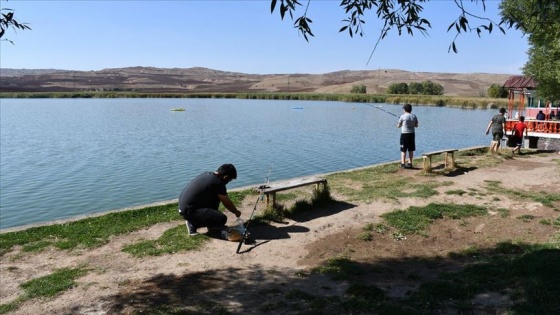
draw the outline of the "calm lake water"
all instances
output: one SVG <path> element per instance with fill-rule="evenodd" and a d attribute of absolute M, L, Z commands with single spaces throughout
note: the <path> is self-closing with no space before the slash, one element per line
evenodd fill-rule
<path fill-rule="evenodd" d="M 223 163 L 232 163 L 238 168 L 238 179 L 228 185 L 229 189 L 263 183 L 269 171 L 271 181 L 343 170 L 399 159 L 399 131 L 396 127 L 397 118 L 365 104 L 315 101 L 280 101 L 217 99 L 0 99 L 0 173 L 0 229 L 174 199 L 187 182 L 202 171 L 214 170 Z M 485 135 L 485 127 L 495 112 L 490 110 L 470 110 L 414 106 L 413 111 L 419 118 L 420 125 L 417 131 L 417 156 L 424 152 L 448 148 L 461 148 L 490 143 L 490 136 Z M 400 115 L 403 111 L 399 105 L 382 104 L 384 110 Z M 185 107 L 185 112 L 171 112 L 174 107 Z"/>

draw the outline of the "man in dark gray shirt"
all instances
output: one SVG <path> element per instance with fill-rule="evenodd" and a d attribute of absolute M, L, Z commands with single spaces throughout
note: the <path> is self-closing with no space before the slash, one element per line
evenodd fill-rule
<path fill-rule="evenodd" d="M 227 192 L 226 185 L 237 177 L 237 172 L 235 168 L 232 164 L 224 164 L 214 172 L 204 172 L 191 181 L 183 190 L 180 195 L 178 205 L 180 214 L 185 220 L 189 235 L 196 235 L 198 227 L 206 227 L 210 230 L 216 230 L 220 231 L 225 228 L 228 217 L 218 210 L 220 202 L 231 212 L 240 218 L 241 213 L 229 198 Z"/>
<path fill-rule="evenodd" d="M 505 126 L 506 122 L 505 114 L 507 113 L 506 109 L 502 107 L 499 111 L 499 114 L 494 115 L 489 123 L 486 130 L 486 134 L 488 135 L 491 128 L 492 132 L 492 141 L 490 147 L 490 153 L 497 153 L 500 146 L 501 141 L 504 135 Z"/>

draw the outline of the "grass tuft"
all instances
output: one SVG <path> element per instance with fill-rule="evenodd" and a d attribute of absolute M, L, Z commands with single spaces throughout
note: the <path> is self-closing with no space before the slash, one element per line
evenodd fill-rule
<path fill-rule="evenodd" d="M 170 254 L 198 249 L 206 242 L 210 239 L 208 236 L 203 235 L 189 236 L 185 226 L 182 224 L 164 232 L 162 236 L 155 240 L 151 240 L 143 241 L 125 246 L 122 251 L 129 253 L 136 257 L 155 256 L 159 256 L 165 254 Z"/>
<path fill-rule="evenodd" d="M 92 248 L 107 244 L 109 237 L 128 233 L 162 222 L 167 222 L 180 219 L 177 210 L 177 203 L 165 205 L 150 207 L 134 210 L 110 213 L 102 216 L 89 218 L 71 222 L 31 228 L 25 230 L 0 234 L 0 256 L 11 250 L 16 245 L 27 246 L 27 250 L 38 250 L 51 245 L 63 250 L 70 250 L 77 247 Z"/>
<path fill-rule="evenodd" d="M 19 308 L 20 304 L 31 299 L 39 298 L 52 297 L 57 295 L 76 286 L 75 278 L 76 279 L 86 274 L 88 270 L 82 267 L 80 268 L 65 268 L 59 269 L 48 275 L 30 280 L 21 284 L 20 287 L 24 290 L 24 294 L 11 303 L 0 304 L 0 314 L 5 314 L 16 310 Z"/>
<path fill-rule="evenodd" d="M 56 295 L 75 286 L 75 279 L 87 274 L 87 270 L 83 268 L 62 268 L 49 275 L 30 280 L 20 285 L 25 291 L 25 297 L 28 299 L 42 297 L 51 297 Z"/>
<path fill-rule="evenodd" d="M 360 266 L 356 263 L 347 258 L 343 257 L 337 257 L 330 259 L 325 263 L 320 266 L 313 269 L 313 272 L 330 275 L 334 280 L 349 280 L 353 277 L 363 274 L 364 272 Z"/>
<path fill-rule="evenodd" d="M 406 210 L 399 210 L 383 214 L 381 217 L 385 219 L 389 225 L 395 228 L 405 235 L 418 234 L 422 234 L 434 220 L 440 219 L 447 217 L 454 219 L 457 219 L 474 216 L 481 216 L 487 214 L 487 209 L 483 207 L 471 205 L 441 204 L 431 203 L 424 207 L 411 207 Z"/>

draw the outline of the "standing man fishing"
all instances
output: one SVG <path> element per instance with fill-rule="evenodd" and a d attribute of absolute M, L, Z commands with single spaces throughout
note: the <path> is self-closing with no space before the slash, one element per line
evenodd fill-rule
<path fill-rule="evenodd" d="M 488 135 L 491 128 L 492 132 L 492 139 L 490 147 L 490 153 L 497 153 L 500 146 L 501 141 L 504 135 L 506 121 L 505 114 L 507 113 L 505 108 L 499 108 L 499 114 L 493 116 L 487 127 L 486 131 L 486 135 Z"/>
<path fill-rule="evenodd" d="M 241 213 L 229 198 L 227 192 L 226 185 L 237 177 L 237 172 L 235 167 L 231 164 L 223 164 L 215 172 L 204 172 L 195 178 L 184 188 L 179 197 L 178 208 L 179 206 L 179 213 L 185 220 L 189 235 L 197 235 L 197 229 L 201 227 L 206 227 L 210 230 L 221 232 L 225 227 L 228 217 L 218 210 L 220 202 L 231 212 L 237 217 L 241 217 Z"/>
<path fill-rule="evenodd" d="M 405 168 L 409 169 L 412 168 L 412 164 L 415 147 L 415 130 L 418 126 L 418 121 L 417 116 L 411 113 L 412 109 L 411 104 L 406 104 L 403 106 L 404 114 L 400 116 L 398 121 L 397 128 L 401 128 L 400 144 L 401 158 L 401 168 Z M 406 163 L 406 152 L 408 152 L 409 159 L 409 163 Z"/>

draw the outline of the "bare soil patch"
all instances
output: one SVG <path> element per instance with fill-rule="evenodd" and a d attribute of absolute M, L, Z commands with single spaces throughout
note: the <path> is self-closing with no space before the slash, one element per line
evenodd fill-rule
<path fill-rule="evenodd" d="M 11 314 L 121 314 L 148 313 L 152 310 L 180 310 L 184 313 L 281 314 L 304 312 L 300 304 L 306 293 L 313 296 L 343 296 L 349 282 L 336 280 L 311 270 L 337 256 L 353 260 L 365 272 L 359 275 L 363 282 L 379 287 L 393 298 L 402 298 L 425 282 L 446 271 L 460 270 L 469 259 L 455 258 L 448 253 L 459 253 L 473 249 L 493 248 L 502 241 L 517 241 L 529 243 L 549 242 L 559 232 L 556 227 L 539 223 L 545 219 L 558 219 L 560 202 L 548 207 L 532 200 L 519 198 L 514 195 L 489 192 L 486 187 L 489 180 L 500 182 L 503 187 L 520 191 L 557 190 L 560 185 L 560 168 L 557 154 L 541 154 L 506 159 L 498 167 L 472 169 L 452 176 L 421 176 L 418 170 L 400 170 L 403 175 L 414 174 L 416 180 L 452 181 L 452 185 L 438 187 L 439 194 L 426 199 L 402 198 L 397 201 L 379 200 L 366 204 L 350 202 L 332 192 L 338 203 L 308 212 L 285 222 L 254 226 L 251 230 L 257 242 L 253 245 L 243 245 L 241 254 L 234 253 L 238 244 L 212 238 L 201 250 L 154 257 L 136 258 L 122 251 L 123 246 L 145 239 L 156 239 L 167 230 L 183 223 L 182 221 L 154 225 L 147 229 L 114 238 L 106 245 L 92 250 L 76 250 L 68 252 L 51 249 L 36 253 L 24 253 L 17 249 L 0 257 L 0 301 L 7 304 L 22 294 L 19 284 L 34 278 L 46 275 L 59 268 L 87 266 L 89 273 L 79 279 L 75 287 L 53 298 L 28 300 Z M 430 203 L 452 203 L 482 205 L 491 211 L 487 216 L 457 220 L 446 219 L 437 221 L 424 235 L 409 235 L 399 240 L 390 233 L 374 233 L 371 241 L 365 241 L 359 237 L 367 223 L 381 223 L 380 215 L 387 212 Z M 477 299 L 479 313 L 497 314 L 509 304 L 508 300 L 498 295 L 490 299 Z M 247 203 L 244 207 L 244 216 L 248 216 L 253 206 Z M 446 194 L 452 190 L 465 190 L 465 195 Z M 335 305 L 331 313 L 345 313 Z M 522 215 L 530 215 L 534 219 L 522 220 Z"/>

